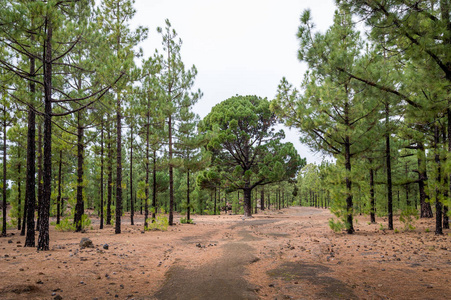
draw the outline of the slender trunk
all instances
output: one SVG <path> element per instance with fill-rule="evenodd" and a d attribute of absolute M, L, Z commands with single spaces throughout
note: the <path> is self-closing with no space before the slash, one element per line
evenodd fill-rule
<path fill-rule="evenodd" d="M 7 211 L 6 194 L 7 190 L 6 179 L 6 154 L 7 150 L 6 148 L 7 144 L 6 143 L 7 140 L 6 135 L 7 131 L 6 114 L 6 110 L 4 106 L 3 111 L 3 115 L 5 119 L 3 121 L 3 186 L 2 191 L 3 205 L 3 218 L 2 235 L 6 237 L 7 217 Z"/>
<path fill-rule="evenodd" d="M 81 110 L 78 113 L 78 130 L 77 135 L 78 139 L 77 148 L 77 186 L 76 203 L 74 219 L 74 224 L 76 228 L 76 232 L 82 232 L 82 219 L 84 212 L 83 189 L 83 167 L 84 153 L 83 136 L 84 132 L 83 128 L 81 124 Z"/>
<path fill-rule="evenodd" d="M 156 150 L 154 150 L 153 153 L 153 189 L 152 208 L 152 220 L 155 220 L 156 216 L 157 208 L 156 199 L 157 191 L 156 172 Z"/>
<path fill-rule="evenodd" d="M 447 178 L 448 184 L 447 193 L 447 197 L 445 198 L 443 219 L 443 228 L 445 229 L 449 229 L 449 218 L 448 214 L 449 208 L 450 199 L 449 197 L 451 194 L 451 173 Z M 448 142 L 448 153 L 451 153 L 451 110 L 448 106 L 447 113 L 448 123 L 447 128 L 448 138 L 447 136 Z M 450 20 L 449 25 L 451 27 L 451 22 Z M 449 16 L 449 10 L 447 13 L 448 13 Z M 451 28 L 450 29 L 450 34 L 451 32 Z"/>
<path fill-rule="evenodd" d="M 256 188 L 255 193 L 255 195 L 254 200 L 255 198 L 254 203 L 254 210 L 255 208 L 254 213 L 256 214 L 258 213 L 258 209 L 257 204 L 258 206 L 258 199 L 257 201 L 258 197 L 258 192 Z"/>
<path fill-rule="evenodd" d="M 115 231 L 116 235 L 121 233 L 121 227 L 122 205 L 122 141 L 121 136 L 122 138 L 121 111 L 121 106 L 120 93 L 118 93 L 117 98 L 117 126 L 116 130 L 117 134 L 117 142 L 116 147 L 117 151 L 116 180 L 116 214 Z"/>
<path fill-rule="evenodd" d="M 190 171 L 188 168 L 187 173 L 187 221 L 191 220 L 190 219 Z"/>
<path fill-rule="evenodd" d="M 109 122 L 108 125 L 108 141 L 107 145 L 108 155 L 108 169 L 107 190 L 107 210 L 106 223 L 107 225 L 111 225 L 111 220 L 112 216 L 111 215 L 112 193 L 113 177 L 112 179 L 113 159 L 113 155 L 111 141 L 111 127 Z"/>
<path fill-rule="evenodd" d="M 131 225 L 134 225 L 134 212 L 133 193 L 133 123 L 130 128 L 130 135 L 131 133 L 130 140 L 130 211 Z"/>
<path fill-rule="evenodd" d="M 60 217 L 61 213 L 60 209 L 61 197 L 61 187 L 62 169 L 62 150 L 60 150 L 60 156 L 59 165 L 58 172 L 59 170 L 58 177 L 58 187 L 57 206 L 57 223 L 55 224 L 60 224 Z"/>
<path fill-rule="evenodd" d="M 436 219 L 436 224 L 435 235 L 443 235 L 442 224 L 442 204 L 440 200 L 441 196 L 440 186 L 441 184 L 441 164 L 439 150 L 439 128 L 438 124 L 435 124 L 434 129 L 434 143 L 435 157 L 435 161 L 437 168 L 437 174 L 435 192 L 435 197 Z"/>
<path fill-rule="evenodd" d="M 49 215 L 50 209 L 51 187 L 52 169 L 51 152 L 52 122 L 51 124 L 52 110 L 52 45 L 51 45 L 53 30 L 52 26 L 53 26 L 52 22 L 47 18 L 46 20 L 47 32 L 46 40 L 44 50 L 44 69 L 43 67 L 44 75 L 45 110 L 44 115 L 44 137 L 43 186 L 42 200 L 39 218 L 39 236 L 37 249 L 43 251 L 49 250 Z"/>
<path fill-rule="evenodd" d="M 100 152 L 101 158 L 101 166 L 100 173 L 101 171 L 100 178 L 100 229 L 104 229 L 104 177 L 104 137 L 103 122 L 103 118 L 102 116 L 101 131 L 101 147 Z"/>
<path fill-rule="evenodd" d="M 263 197 L 265 196 L 264 191 L 264 187 L 262 187 L 260 195 L 260 204 L 261 208 L 260 208 L 262 211 L 265 210 L 264 201 L 265 198 Z"/>
<path fill-rule="evenodd" d="M 386 161 L 387 183 L 387 190 L 388 196 L 387 194 L 388 199 L 387 203 L 388 215 L 388 229 L 393 231 L 393 206 L 392 185 L 392 181 L 391 158 L 390 141 L 389 122 L 389 106 L 388 101 L 385 105 L 385 119 L 386 133 L 385 132 L 386 147 L 385 151 L 386 157 Z"/>
<path fill-rule="evenodd" d="M 38 192 L 37 196 L 38 200 L 37 210 L 37 214 L 36 231 L 39 231 L 40 222 L 39 222 L 42 203 L 43 191 L 43 169 L 42 158 L 43 154 L 42 149 L 42 124 L 38 122 Z"/>
<path fill-rule="evenodd" d="M 406 187 L 405 185 L 406 193 L 406 204 L 407 208 L 410 208 L 411 204 L 411 202 L 409 198 L 409 193 L 408 176 L 408 166 L 407 161 L 405 167 L 406 183 Z"/>
<path fill-rule="evenodd" d="M 345 158 L 346 180 L 347 195 L 346 200 L 347 212 L 346 225 L 347 233 L 352 235 L 355 231 L 353 225 L 353 203 L 352 186 L 352 182 L 350 178 L 351 172 L 351 162 L 350 143 L 349 138 L 347 135 L 345 142 Z"/>
<path fill-rule="evenodd" d="M 174 191 L 173 172 L 173 168 L 172 161 L 173 157 L 172 140 L 172 115 L 169 116 L 168 124 L 169 146 L 169 224 L 170 226 L 174 225 L 173 222 L 173 216 L 174 196 Z"/>
<path fill-rule="evenodd" d="M 149 212 L 148 208 L 149 188 L 149 171 L 150 173 L 149 166 L 149 158 L 150 160 L 149 154 L 149 150 L 150 128 L 150 112 L 148 112 L 147 115 L 146 136 L 146 167 L 145 188 L 145 196 L 144 209 L 145 213 L 144 220 L 144 224 L 145 230 L 148 226 L 148 221 L 147 223 Z M 152 219 L 152 222 L 154 222 L 154 219 Z"/>

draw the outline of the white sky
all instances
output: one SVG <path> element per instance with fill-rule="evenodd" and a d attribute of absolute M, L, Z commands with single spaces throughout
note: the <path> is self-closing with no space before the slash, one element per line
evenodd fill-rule
<path fill-rule="evenodd" d="M 165 18 L 169 20 L 183 42 L 181 53 L 185 65 L 188 69 L 194 64 L 198 70 L 198 75 L 195 81 L 195 89 L 200 88 L 204 95 L 195 106 L 194 110 L 202 118 L 206 116 L 214 105 L 234 95 L 256 95 L 271 100 L 275 97 L 280 80 L 284 75 L 294 86 L 299 86 L 307 67 L 297 60 L 298 42 L 296 36 L 300 16 L 304 9 L 310 8 L 313 20 L 319 30 L 323 32 L 332 24 L 335 7 L 334 0 L 135 0 L 135 7 L 137 12 L 131 23 L 132 27 L 142 25 L 149 28 L 149 37 L 141 46 L 146 57 L 152 56 L 156 48 L 161 49 L 161 37 L 156 31 L 156 26 L 165 27 Z M 314 154 L 299 142 L 299 133 L 294 130 L 285 129 L 287 140 L 293 143 L 302 157 L 307 157 L 307 162 L 321 163 L 322 158 L 320 154 Z"/>

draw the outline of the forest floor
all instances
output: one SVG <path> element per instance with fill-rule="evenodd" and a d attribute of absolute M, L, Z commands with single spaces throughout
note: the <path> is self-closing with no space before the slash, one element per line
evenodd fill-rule
<path fill-rule="evenodd" d="M 8 231 L 8 236 L 0 238 L 0 299 L 241 299 L 451 299 L 451 230 L 444 230 L 444 236 L 434 235 L 434 219 L 421 219 L 415 222 L 416 230 L 404 233 L 398 220 L 395 225 L 399 232 L 383 230 L 379 224 L 368 224 L 368 217 L 357 217 L 356 234 L 335 233 L 327 226 L 331 213 L 322 209 L 294 207 L 279 211 L 258 212 L 251 220 L 238 215 L 202 216 L 194 215 L 195 224 L 178 224 L 165 231 L 143 232 L 143 217 L 138 215 L 134 227 L 127 223 L 128 215 L 123 220 L 122 234 L 116 235 L 111 225 L 100 231 L 96 222 L 84 233 L 58 232 L 51 225 L 50 240 L 50 251 L 38 252 L 33 248 L 23 248 L 24 238 L 15 230 Z M 84 237 L 91 239 L 95 248 L 80 249 L 79 242 Z M 386 219 L 376 219 L 386 227 Z M 108 244 L 108 249 L 104 249 L 103 244 Z"/>

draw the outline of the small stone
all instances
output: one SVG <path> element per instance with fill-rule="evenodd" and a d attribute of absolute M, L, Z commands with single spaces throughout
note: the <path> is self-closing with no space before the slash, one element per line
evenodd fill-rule
<path fill-rule="evenodd" d="M 39 280 L 35 283 L 38 284 L 43 284 L 43 281 L 41 280 Z"/>
<path fill-rule="evenodd" d="M 103 247 L 103 249 L 108 250 L 109 249 L 109 245 L 108 244 L 104 244 Z"/>
<path fill-rule="evenodd" d="M 57 295 L 52 299 L 57 300 L 62 300 L 63 299 L 62 296 L 58 295 Z"/>
<path fill-rule="evenodd" d="M 8 240 L 8 243 L 11 244 L 14 242 L 12 240 Z"/>
<path fill-rule="evenodd" d="M 85 238 L 82 238 L 79 245 L 80 247 L 80 249 L 91 248 L 95 248 L 92 242 L 89 238 L 83 237 Z"/>

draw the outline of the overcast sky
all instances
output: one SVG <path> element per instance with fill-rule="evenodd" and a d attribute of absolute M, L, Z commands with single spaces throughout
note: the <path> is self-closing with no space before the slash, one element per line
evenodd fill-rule
<path fill-rule="evenodd" d="M 256 95 L 271 100 L 275 97 L 280 80 L 284 75 L 294 86 L 299 86 L 307 67 L 297 59 L 298 42 L 296 36 L 300 14 L 309 7 L 318 30 L 324 32 L 331 25 L 335 8 L 334 0 L 136 0 L 135 5 L 137 12 L 131 23 L 132 27 L 142 25 L 149 28 L 149 37 L 141 46 L 146 57 L 152 56 L 156 48 L 161 49 L 161 37 L 156 31 L 156 27 L 165 27 L 165 19 L 169 19 L 173 27 L 178 33 L 183 42 L 181 51 L 182 59 L 188 69 L 194 64 L 198 70 L 198 75 L 195 81 L 195 89 L 200 88 L 204 95 L 193 109 L 202 118 L 206 116 L 214 105 L 234 95 Z M 308 162 L 321 163 L 322 155 L 313 153 L 299 142 L 299 133 L 295 130 L 289 131 L 285 129 L 287 140 L 293 143 L 302 157 L 307 157 Z"/>

